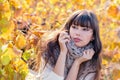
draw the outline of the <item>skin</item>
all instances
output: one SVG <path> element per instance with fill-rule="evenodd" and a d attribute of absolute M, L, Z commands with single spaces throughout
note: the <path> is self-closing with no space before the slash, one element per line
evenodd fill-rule
<path fill-rule="evenodd" d="M 65 32 L 61 32 L 59 38 L 60 51 L 60 55 L 59 56 L 56 64 L 54 69 L 53 70 L 54 72 L 60 76 L 64 76 L 64 70 L 66 57 L 67 51 L 68 51 L 65 43 L 68 42 L 69 42 L 70 38 L 70 36 Z"/>
<path fill-rule="evenodd" d="M 72 25 L 71 24 L 70 31 L 70 35 L 68 35 L 68 33 L 64 31 L 60 33 L 59 40 L 60 50 L 60 54 L 58 58 L 57 62 L 54 69 L 53 70 L 56 74 L 60 76 L 64 76 L 64 71 L 65 65 L 66 55 L 68 50 L 66 46 L 66 43 L 70 41 L 71 39 L 76 42 L 75 43 L 75 45 L 79 47 L 83 47 L 88 44 L 92 39 L 93 41 L 93 30 L 89 28 L 85 27 L 78 26 Z M 76 59 L 73 64 L 70 70 L 66 79 L 67 80 L 76 80 L 79 68 L 81 63 L 86 61 L 92 59 L 92 57 L 94 54 L 94 50 L 92 49 L 87 49 L 89 50 L 85 50 L 82 57 Z M 77 41 L 73 40 L 75 39 L 73 38 L 77 38 Z"/>
<path fill-rule="evenodd" d="M 70 35 L 72 39 L 75 43 L 76 46 L 81 47 L 82 47 L 88 44 L 93 38 L 93 30 L 90 28 L 84 27 L 73 25 L 71 25 L 70 30 Z M 74 39 L 79 39 L 78 42 L 74 41 Z M 79 42 L 79 40 L 80 40 L 80 41 Z"/>

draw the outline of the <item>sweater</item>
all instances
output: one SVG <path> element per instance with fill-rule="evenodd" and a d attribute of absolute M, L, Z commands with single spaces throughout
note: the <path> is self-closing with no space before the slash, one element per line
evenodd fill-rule
<path fill-rule="evenodd" d="M 64 80 L 65 77 L 63 76 L 61 76 L 57 74 L 53 71 L 53 67 L 48 64 L 45 66 L 44 71 L 43 68 L 44 64 L 45 64 L 43 59 L 41 60 L 42 64 L 40 66 L 39 72 L 36 72 L 30 69 L 29 68 L 29 72 L 26 77 L 25 80 Z M 92 73 L 90 73 L 87 75 L 86 76 L 84 79 L 81 77 L 82 78 L 78 80 L 95 80 L 94 79 L 96 73 L 94 72 Z"/>

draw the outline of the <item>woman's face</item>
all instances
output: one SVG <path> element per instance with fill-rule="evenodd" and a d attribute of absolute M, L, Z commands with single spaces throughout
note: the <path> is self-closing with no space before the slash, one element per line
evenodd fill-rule
<path fill-rule="evenodd" d="M 81 47 L 82 47 L 88 44 L 93 38 L 93 30 L 90 28 L 78 26 L 72 24 L 70 27 L 70 36 L 73 41 L 74 41 L 76 46 Z"/>

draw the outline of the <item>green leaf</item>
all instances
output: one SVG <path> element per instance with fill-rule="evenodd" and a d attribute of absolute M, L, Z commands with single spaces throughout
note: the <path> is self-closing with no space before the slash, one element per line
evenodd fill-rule
<path fill-rule="evenodd" d="M 2 52 L 1 46 L 0 45 L 0 55 Z"/>
<path fill-rule="evenodd" d="M 8 23 L 8 22 L 7 18 L 3 18 L 0 20 L 0 24 L 4 25 Z"/>
<path fill-rule="evenodd" d="M 7 0 L 0 0 L 0 3 L 3 3 Z"/>
<path fill-rule="evenodd" d="M 7 32 L 8 30 L 9 20 L 8 22 L 7 18 L 2 18 L 0 21 L 0 32 L 3 33 Z"/>
<path fill-rule="evenodd" d="M 5 78 L 3 76 L 0 80 L 5 80 Z"/>
<path fill-rule="evenodd" d="M 0 59 L 1 59 L 1 63 L 4 65 L 10 64 L 9 63 L 11 59 L 9 55 L 3 54 L 5 55 L 2 55 Z"/>
<path fill-rule="evenodd" d="M 0 75 L 5 75 L 5 70 L 4 69 L 0 69 Z"/>
<path fill-rule="evenodd" d="M 26 62 L 30 57 L 30 52 L 29 51 L 25 51 L 22 56 L 22 57 Z"/>
<path fill-rule="evenodd" d="M 31 58 L 34 58 L 35 57 L 35 53 L 34 48 L 30 48 L 32 49 L 27 50 L 23 53 L 22 58 L 26 61 Z"/>

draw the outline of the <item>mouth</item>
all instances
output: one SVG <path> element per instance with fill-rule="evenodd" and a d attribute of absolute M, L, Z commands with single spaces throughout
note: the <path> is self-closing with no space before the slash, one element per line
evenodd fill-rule
<path fill-rule="evenodd" d="M 74 42 L 78 42 L 83 41 L 81 39 L 77 38 L 73 38 Z"/>

